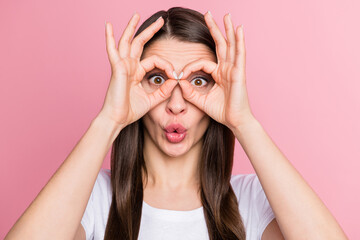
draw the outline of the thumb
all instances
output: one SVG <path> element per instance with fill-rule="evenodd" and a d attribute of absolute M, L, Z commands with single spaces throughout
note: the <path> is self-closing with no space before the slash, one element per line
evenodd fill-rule
<path fill-rule="evenodd" d="M 165 100 L 169 97 L 170 97 L 172 91 L 177 84 L 177 80 L 171 79 L 167 79 L 161 86 L 161 87 L 149 95 L 150 103 L 150 108 L 154 107 L 155 106 L 161 102 Z"/>
<path fill-rule="evenodd" d="M 205 101 L 205 95 L 201 94 L 195 90 L 194 91 L 194 87 L 186 80 L 180 80 L 179 83 L 183 93 L 183 97 L 187 100 L 192 103 L 200 109 L 204 111 Z"/>

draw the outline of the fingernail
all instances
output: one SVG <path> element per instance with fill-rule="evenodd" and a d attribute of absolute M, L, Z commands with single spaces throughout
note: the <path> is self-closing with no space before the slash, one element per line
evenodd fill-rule
<path fill-rule="evenodd" d="M 182 78 L 183 74 L 183 73 L 182 71 L 178 77 L 178 81 L 179 80 Z"/>
<path fill-rule="evenodd" d="M 210 11 L 209 10 L 208 12 L 210 15 L 211 17 L 212 15 Z"/>
<path fill-rule="evenodd" d="M 156 21 L 159 21 L 162 17 L 161 15 Z"/>
<path fill-rule="evenodd" d="M 228 15 L 231 19 L 231 13 L 228 13 Z"/>
<path fill-rule="evenodd" d="M 173 73 L 174 79 L 178 79 L 177 75 L 175 71 L 173 71 Z"/>

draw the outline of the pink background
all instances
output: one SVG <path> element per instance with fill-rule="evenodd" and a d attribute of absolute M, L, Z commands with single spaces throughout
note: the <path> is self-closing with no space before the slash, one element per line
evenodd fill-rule
<path fill-rule="evenodd" d="M 250 103 L 255 115 L 278 146 L 316 192 L 339 222 L 350 239 L 360 239 L 358 230 L 360 207 L 360 178 L 358 173 L 360 156 L 359 138 L 360 106 L 360 65 L 359 1 L 341 0 L 298 0 L 219 1 L 128 1 L 48 1 L 0 1 L 0 27 L 1 31 L 0 46 L 0 107 L 1 111 L 0 138 L 0 185 L 1 189 L 0 220 L 0 238 L 2 239 L 74 147 L 102 106 L 110 76 L 110 69 L 105 48 L 104 21 L 109 21 L 113 24 L 117 40 L 134 11 L 140 12 L 141 22 L 157 10 L 178 6 L 193 8 L 203 13 L 209 9 L 223 30 L 222 16 L 230 11 L 235 25 L 244 24 L 247 54 L 247 80 Z M 255 172 L 237 141 L 234 174 Z M 109 169 L 109 153 L 102 166 Z"/>

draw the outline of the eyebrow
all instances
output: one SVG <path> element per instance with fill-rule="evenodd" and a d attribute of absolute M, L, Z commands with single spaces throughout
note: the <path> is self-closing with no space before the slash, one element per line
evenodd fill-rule
<path fill-rule="evenodd" d="M 146 73 L 145 77 L 146 76 L 149 75 L 155 72 L 159 72 L 163 73 L 168 77 L 172 78 L 174 76 L 168 76 L 165 71 L 156 67 L 155 68 Z M 189 76 L 195 75 L 198 74 L 206 75 L 208 78 L 212 78 L 211 74 L 208 73 L 202 70 L 197 70 L 199 71 L 192 72 Z"/>
<path fill-rule="evenodd" d="M 192 72 L 192 74 L 200 74 L 198 73 L 204 74 L 211 77 L 211 74 L 208 73 L 202 70 L 197 70 L 199 71 Z M 191 75 L 191 74 L 190 73 L 190 75 Z"/>
<path fill-rule="evenodd" d="M 166 72 L 165 71 L 156 67 L 155 68 L 151 70 L 148 72 L 147 73 L 147 74 L 155 72 L 160 72 L 158 71 L 162 72 Z"/>

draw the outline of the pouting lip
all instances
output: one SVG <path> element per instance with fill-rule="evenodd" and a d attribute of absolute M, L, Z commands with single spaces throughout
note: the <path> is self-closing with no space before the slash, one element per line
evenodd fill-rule
<path fill-rule="evenodd" d="M 166 127 L 165 128 L 164 130 L 169 133 L 171 133 L 175 131 L 175 129 L 177 133 L 181 133 L 186 132 L 187 129 L 180 124 L 178 123 L 174 124 L 170 124 Z"/>

